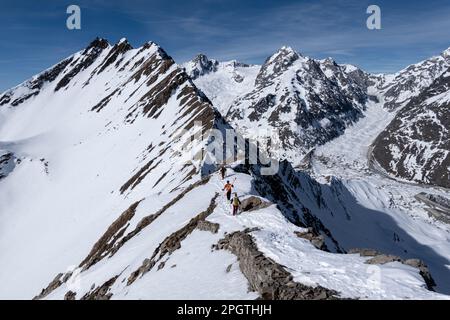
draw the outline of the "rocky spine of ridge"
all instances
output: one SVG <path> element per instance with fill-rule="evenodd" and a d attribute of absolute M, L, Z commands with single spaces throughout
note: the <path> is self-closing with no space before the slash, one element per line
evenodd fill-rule
<path fill-rule="evenodd" d="M 193 60 L 186 64 L 185 63 L 185 68 L 188 75 L 194 80 L 203 75 L 207 74 L 211 72 L 217 71 L 218 66 L 219 62 L 215 60 L 210 60 L 206 55 L 202 54 L 198 54 Z"/>

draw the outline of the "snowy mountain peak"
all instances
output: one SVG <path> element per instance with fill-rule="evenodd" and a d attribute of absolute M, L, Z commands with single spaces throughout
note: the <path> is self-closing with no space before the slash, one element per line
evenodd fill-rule
<path fill-rule="evenodd" d="M 264 87 L 272 83 L 273 79 L 281 75 L 291 67 L 298 60 L 303 57 L 290 47 L 284 46 L 275 53 L 266 59 L 265 63 L 263 64 L 254 84 L 259 87 Z"/>
<path fill-rule="evenodd" d="M 377 88 L 383 95 L 385 100 L 385 107 L 391 110 L 399 109 L 407 105 L 413 98 L 417 97 L 420 93 L 426 89 L 450 67 L 450 47 L 439 55 L 408 66 L 404 69 L 394 74 L 386 75 L 382 75 L 378 77 Z"/>
<path fill-rule="evenodd" d="M 328 57 L 322 60 L 319 60 L 320 62 L 324 64 L 337 65 L 336 61 L 332 58 L 330 57 Z"/>
<path fill-rule="evenodd" d="M 373 161 L 385 162 L 402 175 L 406 170 L 423 181 L 423 158 L 431 159 L 425 169 L 448 182 L 450 165 L 449 108 L 450 70 L 443 55 L 410 67 L 395 81 L 402 85 L 391 94 L 396 99 L 412 88 L 420 93 L 395 117 L 382 107 L 385 96 L 372 100 L 372 77 L 354 66 L 337 64 L 332 58 L 317 60 L 302 56 L 290 47 L 282 47 L 260 67 L 232 61 L 219 62 L 201 54 L 181 67 L 160 47 L 152 41 L 134 49 L 125 38 L 114 44 L 97 37 L 89 46 L 0 96 L 0 206 L 1 220 L 0 249 L 0 298 L 77 299 L 137 299 L 162 298 L 275 299 L 352 298 L 359 299 L 444 298 L 440 293 L 450 294 L 448 228 L 429 219 L 425 208 L 414 199 L 423 187 L 405 185 L 387 179 L 369 167 Z M 260 150 L 282 160 L 275 175 L 263 176 L 258 165 L 246 165 L 244 158 L 227 158 L 226 179 L 219 178 L 215 161 L 207 163 L 224 144 L 209 129 L 234 129 L 251 141 L 260 142 Z M 238 216 L 231 216 L 229 201 L 221 196 L 225 180 L 231 179 L 242 202 Z M 379 145 L 368 146 L 387 125 L 388 131 Z M 367 281 L 368 272 L 377 271 L 377 281 Z M 426 91 L 422 86 L 433 80 Z"/>
<path fill-rule="evenodd" d="M 244 136 L 257 139 L 262 143 L 264 139 L 268 139 L 273 133 L 266 134 L 258 133 L 258 137 L 254 137 L 254 128 L 274 129 L 278 131 L 279 145 L 272 148 L 272 156 L 283 159 L 287 159 L 297 165 L 301 160 L 299 156 L 308 152 L 312 147 L 326 142 L 340 135 L 346 127 L 355 122 L 361 116 L 367 100 L 367 94 L 357 81 L 345 73 L 341 67 L 331 60 L 323 62 L 302 56 L 290 47 L 283 47 L 269 57 L 261 68 L 257 76 L 252 90 L 238 97 L 228 108 L 227 118 L 235 127 L 239 128 Z"/>
<path fill-rule="evenodd" d="M 280 62 L 284 63 L 289 64 L 298 59 L 302 56 L 291 47 L 287 46 L 283 46 L 275 53 L 271 56 L 265 61 L 264 65 Z"/>
<path fill-rule="evenodd" d="M 206 55 L 202 54 L 198 54 L 192 61 L 187 62 L 184 66 L 187 73 L 192 79 L 195 79 L 202 75 L 212 72 L 216 71 L 218 66 L 219 62 L 215 60 L 210 60 Z"/>
<path fill-rule="evenodd" d="M 447 49 L 443 51 L 441 55 L 445 57 L 450 57 L 450 47 L 448 48 Z"/>
<path fill-rule="evenodd" d="M 282 46 L 277 52 L 278 53 L 289 54 L 298 55 L 302 56 L 291 47 L 289 46 L 284 45 L 286 46 Z"/>
<path fill-rule="evenodd" d="M 114 47 L 118 48 L 122 48 L 120 49 L 126 51 L 133 49 L 132 45 L 130 44 L 126 38 L 121 38 L 114 46 Z"/>
<path fill-rule="evenodd" d="M 351 64 L 345 64 L 343 65 L 342 65 L 347 73 L 350 73 L 355 71 L 359 71 L 364 72 L 356 66 Z"/>
<path fill-rule="evenodd" d="M 208 57 L 204 54 L 202 53 L 197 54 L 196 56 L 193 60 L 194 62 L 203 63 L 207 63 L 209 61 Z"/>
<path fill-rule="evenodd" d="M 86 47 L 85 51 L 87 51 L 94 48 L 102 49 L 106 49 L 110 44 L 109 43 L 106 39 L 97 37 Z"/>

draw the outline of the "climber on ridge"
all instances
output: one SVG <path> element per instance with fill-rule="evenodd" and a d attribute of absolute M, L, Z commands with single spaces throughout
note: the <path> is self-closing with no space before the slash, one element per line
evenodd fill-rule
<path fill-rule="evenodd" d="M 220 169 L 220 175 L 221 173 L 222 180 L 224 180 L 226 173 L 226 169 L 224 165 L 222 165 Z"/>
<path fill-rule="evenodd" d="M 238 210 L 241 204 L 241 202 L 238 197 L 236 192 L 235 194 L 234 192 L 234 198 L 231 200 L 232 204 L 233 211 L 232 212 L 233 216 L 238 214 Z"/>
<path fill-rule="evenodd" d="M 229 201 L 231 198 L 232 188 L 235 186 L 228 181 L 227 182 L 225 185 L 223 190 L 227 191 L 226 192 L 227 200 Z"/>

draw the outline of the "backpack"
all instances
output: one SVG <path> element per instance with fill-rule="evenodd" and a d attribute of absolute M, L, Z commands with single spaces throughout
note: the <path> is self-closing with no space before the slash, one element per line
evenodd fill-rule
<path fill-rule="evenodd" d="M 240 200 L 236 197 L 234 197 L 233 200 L 233 206 L 237 207 L 238 206 L 240 205 Z"/>

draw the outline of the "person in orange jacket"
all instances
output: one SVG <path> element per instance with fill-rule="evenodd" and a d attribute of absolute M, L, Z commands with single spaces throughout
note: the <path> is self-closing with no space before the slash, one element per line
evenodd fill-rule
<path fill-rule="evenodd" d="M 232 188 L 235 186 L 228 181 L 227 182 L 225 185 L 223 190 L 227 191 L 226 192 L 227 199 L 229 202 L 231 198 Z"/>

